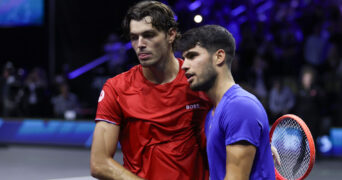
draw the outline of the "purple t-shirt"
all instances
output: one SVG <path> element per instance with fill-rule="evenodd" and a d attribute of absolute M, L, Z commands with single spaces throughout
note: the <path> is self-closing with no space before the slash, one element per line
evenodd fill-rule
<path fill-rule="evenodd" d="M 250 176 L 250 180 L 266 180 L 275 179 L 274 165 L 271 150 L 269 139 L 269 127 L 267 115 L 262 105 L 256 97 L 243 89 L 238 85 L 233 85 L 224 95 L 216 108 L 214 116 L 212 116 L 212 109 L 208 114 L 206 119 L 205 130 L 207 141 L 207 150 L 210 174 L 210 178 L 214 180 L 220 180 L 224 179 L 226 171 L 226 146 L 241 141 L 247 141 L 252 144 L 257 148 Z"/>

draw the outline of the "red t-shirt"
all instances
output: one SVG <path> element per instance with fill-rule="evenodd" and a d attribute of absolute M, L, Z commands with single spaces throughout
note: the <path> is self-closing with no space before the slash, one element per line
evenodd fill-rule
<path fill-rule="evenodd" d="M 130 70 L 114 77 L 108 80 L 103 87 L 99 100 L 96 116 L 96 121 L 106 121 L 120 126 L 119 142 L 120 142 L 124 158 L 124 167 L 141 177 L 148 179 L 170 179 L 174 180 L 201 179 L 208 179 L 207 163 L 205 149 L 204 123 L 206 115 L 211 105 L 208 99 L 203 92 L 194 92 L 189 87 L 184 71 L 180 69 L 178 75 L 172 82 L 164 84 L 155 84 L 147 80 L 143 75 L 141 65 L 137 65 Z M 184 61 L 179 59 L 179 69 Z"/>

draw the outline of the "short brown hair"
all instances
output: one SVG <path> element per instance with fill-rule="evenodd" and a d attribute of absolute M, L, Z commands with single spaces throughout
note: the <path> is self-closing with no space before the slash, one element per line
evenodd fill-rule
<path fill-rule="evenodd" d="M 172 28 L 178 31 L 178 24 L 175 19 L 175 15 L 171 8 L 168 6 L 160 2 L 156 1 L 141 1 L 130 8 L 127 13 L 123 21 L 122 26 L 124 34 L 126 38 L 129 38 L 130 28 L 130 24 L 131 20 L 135 20 L 139 21 L 148 16 L 152 17 L 152 26 L 156 28 L 156 29 L 160 31 L 164 31 L 166 33 Z M 177 32 L 177 37 L 179 37 L 179 35 Z"/>
<path fill-rule="evenodd" d="M 180 39 L 176 42 L 176 50 L 183 52 L 188 50 L 198 45 L 206 49 L 210 53 L 215 53 L 218 49 L 222 49 L 227 53 L 226 59 L 228 67 L 230 68 L 235 55 L 236 46 L 235 44 L 235 40 L 232 34 L 225 28 L 221 26 L 217 25 L 206 25 L 195 28 L 193 28 L 185 32 Z"/>

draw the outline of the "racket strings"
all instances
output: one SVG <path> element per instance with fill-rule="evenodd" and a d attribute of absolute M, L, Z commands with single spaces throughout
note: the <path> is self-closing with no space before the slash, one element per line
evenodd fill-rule
<path fill-rule="evenodd" d="M 280 165 L 276 164 L 275 163 L 275 167 L 280 174 L 285 178 L 290 180 L 294 180 L 302 177 L 308 169 L 310 160 L 310 150 L 309 143 L 305 134 L 303 130 L 298 123 L 296 123 L 294 119 L 288 118 L 281 121 L 275 129 L 272 138 L 272 145 L 276 148 L 278 152 L 280 157 L 281 163 Z"/>

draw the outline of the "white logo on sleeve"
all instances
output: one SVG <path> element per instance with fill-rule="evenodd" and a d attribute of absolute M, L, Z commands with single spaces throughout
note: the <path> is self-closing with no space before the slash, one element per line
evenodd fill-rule
<path fill-rule="evenodd" d="M 105 93 L 102 89 L 100 96 L 98 100 L 98 102 L 101 102 L 103 99 L 105 95 Z"/>
<path fill-rule="evenodd" d="M 197 102 L 197 104 L 194 104 L 186 105 L 186 109 L 196 109 L 200 108 L 200 106 Z"/>

